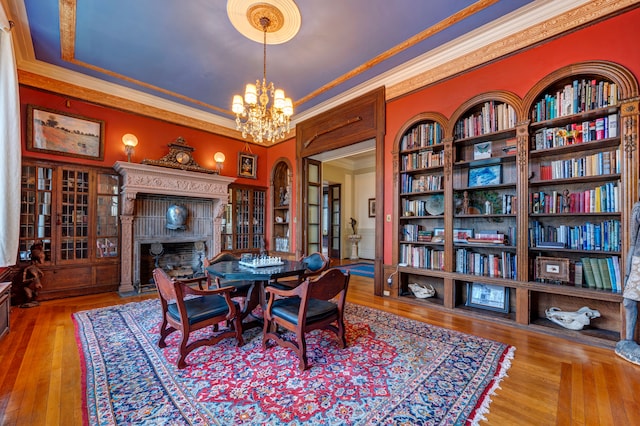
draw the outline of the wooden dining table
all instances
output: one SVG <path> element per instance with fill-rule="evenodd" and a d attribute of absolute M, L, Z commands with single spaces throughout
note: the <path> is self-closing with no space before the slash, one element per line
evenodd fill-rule
<path fill-rule="evenodd" d="M 207 267 L 207 271 L 211 276 L 220 278 L 222 281 L 221 286 L 224 286 L 224 281 L 246 280 L 254 283 L 249 290 L 247 296 L 247 300 L 241 313 L 241 317 L 243 322 L 243 331 L 253 327 L 262 325 L 261 319 L 254 316 L 255 320 L 247 321 L 246 319 L 258 305 L 264 306 L 265 300 L 265 295 L 264 288 L 271 281 L 281 278 L 302 275 L 305 271 L 307 266 L 304 262 L 289 260 L 282 260 L 282 265 L 257 267 L 245 266 L 241 264 L 237 259 L 232 261 L 224 261 L 213 264 Z"/>

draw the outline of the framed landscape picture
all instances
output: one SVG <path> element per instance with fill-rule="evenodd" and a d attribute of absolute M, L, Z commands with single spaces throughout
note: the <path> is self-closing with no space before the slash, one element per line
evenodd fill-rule
<path fill-rule="evenodd" d="M 257 177 L 257 155 L 245 152 L 240 152 L 238 155 L 238 176 L 240 177 L 256 179 Z"/>
<path fill-rule="evenodd" d="M 27 150 L 66 156 L 99 160 L 104 159 L 104 121 L 90 118 L 37 106 L 27 105 Z"/>

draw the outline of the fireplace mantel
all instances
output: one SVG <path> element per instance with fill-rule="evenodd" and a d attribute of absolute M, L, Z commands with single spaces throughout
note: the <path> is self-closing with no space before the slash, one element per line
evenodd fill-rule
<path fill-rule="evenodd" d="M 221 218 L 224 208 L 228 201 L 228 185 L 233 182 L 234 178 L 205 173 L 193 172 L 159 166 L 147 165 L 119 161 L 114 164 L 114 169 L 122 176 L 121 197 L 121 275 L 119 291 L 122 295 L 134 292 L 133 282 L 134 246 L 133 223 L 135 219 L 135 201 L 139 194 L 152 194 L 209 199 L 214 202 L 214 229 L 219 230 Z M 212 247 L 215 255 L 220 249 L 219 237 L 216 242 L 216 247 Z"/>

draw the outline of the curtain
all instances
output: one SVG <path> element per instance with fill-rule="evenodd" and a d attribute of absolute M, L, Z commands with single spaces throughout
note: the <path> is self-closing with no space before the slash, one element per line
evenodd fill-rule
<path fill-rule="evenodd" d="M 0 167 L 0 268 L 16 264 L 18 247 L 20 215 L 21 144 L 20 131 L 20 110 L 18 84 L 16 64 L 12 41 L 10 24 L 2 4 L 0 4 L 0 153 L 2 153 L 2 160 Z"/>

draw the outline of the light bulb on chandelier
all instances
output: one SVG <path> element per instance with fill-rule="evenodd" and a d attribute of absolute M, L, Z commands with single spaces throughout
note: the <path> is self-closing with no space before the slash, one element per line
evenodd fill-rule
<path fill-rule="evenodd" d="M 244 98 L 240 95 L 233 95 L 232 110 L 236 117 L 237 130 L 241 131 L 244 138 L 250 135 L 256 143 L 273 142 L 284 137 L 290 130 L 290 118 L 293 114 L 293 104 L 291 99 L 286 97 L 284 90 L 275 88 L 272 82 L 267 84 L 266 75 L 266 34 L 271 22 L 266 16 L 259 19 L 263 30 L 263 81 L 256 80 L 256 84 L 246 84 Z M 269 106 L 271 98 L 274 102 Z"/>

